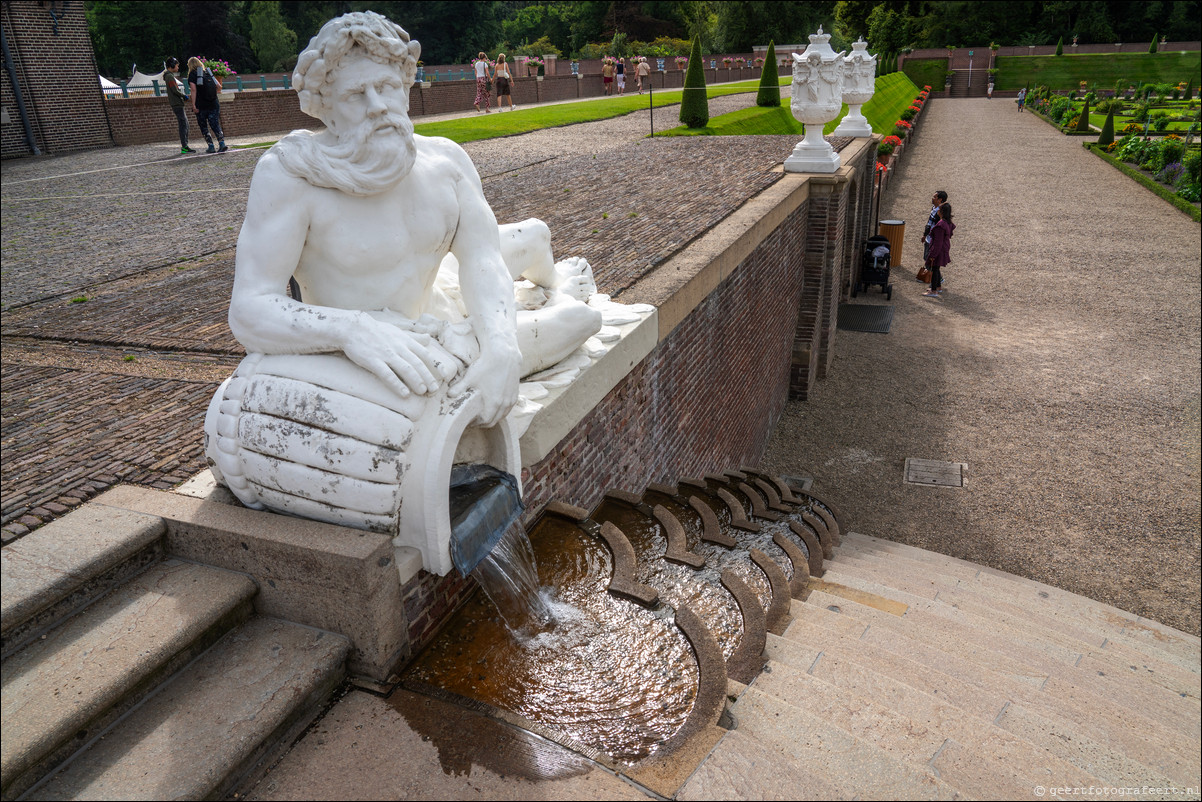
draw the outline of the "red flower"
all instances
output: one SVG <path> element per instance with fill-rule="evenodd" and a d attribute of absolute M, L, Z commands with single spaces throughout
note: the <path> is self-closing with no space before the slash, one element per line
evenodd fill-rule
<path fill-rule="evenodd" d="M 912 124 L 910 122 L 902 120 L 898 120 L 895 124 L 896 126 L 908 129 L 912 128 Z"/>
<path fill-rule="evenodd" d="M 895 135 L 890 135 L 885 137 L 882 141 L 886 144 L 890 144 L 894 146 L 900 145 L 902 142 L 901 138 L 900 138 Z"/>

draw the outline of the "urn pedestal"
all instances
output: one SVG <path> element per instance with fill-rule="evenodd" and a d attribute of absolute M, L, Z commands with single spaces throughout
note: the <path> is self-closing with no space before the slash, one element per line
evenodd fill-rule
<path fill-rule="evenodd" d="M 843 53 L 835 54 L 829 44 L 830 35 L 823 34 L 820 26 L 818 33 L 810 36 L 810 44 L 802 55 L 793 55 L 793 77 L 791 87 L 791 111 L 794 117 L 805 125 L 806 135 L 784 162 L 785 172 L 834 173 L 841 165 L 841 158 L 823 138 L 823 126 L 837 117 L 842 107 L 844 63 Z"/>
<path fill-rule="evenodd" d="M 867 52 L 867 44 L 862 38 L 853 44 L 853 51 L 844 60 L 844 71 L 842 99 L 849 107 L 848 112 L 833 133 L 837 136 L 862 137 L 871 137 L 874 132 L 861 110 L 862 105 L 871 99 L 875 91 L 875 76 L 876 58 Z"/>

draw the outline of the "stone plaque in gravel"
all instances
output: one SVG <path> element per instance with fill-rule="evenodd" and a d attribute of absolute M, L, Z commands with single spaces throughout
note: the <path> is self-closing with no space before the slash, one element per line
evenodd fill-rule
<path fill-rule="evenodd" d="M 905 479 L 906 483 L 947 487 L 964 487 L 966 482 L 967 464 L 923 459 L 907 458 L 905 462 Z"/>

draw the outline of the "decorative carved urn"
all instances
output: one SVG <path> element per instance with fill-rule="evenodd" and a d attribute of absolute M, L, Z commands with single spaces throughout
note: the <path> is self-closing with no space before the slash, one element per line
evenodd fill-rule
<path fill-rule="evenodd" d="M 849 111 L 832 134 L 839 136 L 870 137 L 873 133 L 871 127 L 861 111 L 861 106 L 869 100 L 875 92 L 875 79 L 876 57 L 867 52 L 867 43 L 861 38 L 853 44 L 853 50 L 844 60 L 844 70 L 842 99 L 849 107 Z"/>
<path fill-rule="evenodd" d="M 841 158 L 823 138 L 823 126 L 837 117 L 842 107 L 845 52 L 835 53 L 829 45 L 830 35 L 823 33 L 820 26 L 818 33 L 809 36 L 810 44 L 802 55 L 793 54 L 793 75 L 791 87 L 791 111 L 794 117 L 805 125 L 806 134 L 784 163 L 784 169 L 788 172 L 834 173 L 841 166 Z"/>

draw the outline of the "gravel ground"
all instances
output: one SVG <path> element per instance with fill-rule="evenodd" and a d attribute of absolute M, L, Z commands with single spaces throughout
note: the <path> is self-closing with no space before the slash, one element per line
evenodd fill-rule
<path fill-rule="evenodd" d="M 775 472 L 813 475 L 816 486 L 847 512 L 856 530 L 982 563 L 1060 587 L 1199 635 L 1200 505 L 1199 431 L 1201 245 L 1199 225 L 1032 115 L 1019 115 L 1013 102 L 933 100 L 881 211 L 881 218 L 907 221 L 902 267 L 893 273 L 895 315 L 890 335 L 839 332 L 828 380 L 819 383 L 808 403 L 791 403 L 777 428 L 764 464 Z M 946 189 L 957 220 L 945 300 L 928 300 L 913 277 L 921 261 L 921 230 L 935 189 Z M 956 489 L 909 485 L 902 480 L 906 457 L 967 463 L 967 487 Z M 875 289 L 854 302 L 885 303 Z"/>

